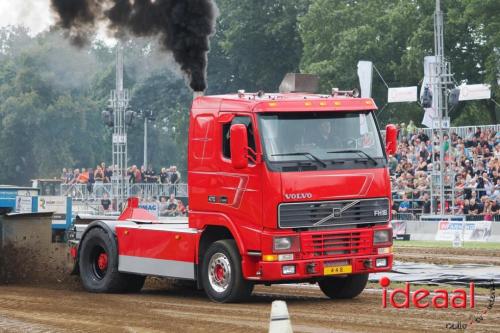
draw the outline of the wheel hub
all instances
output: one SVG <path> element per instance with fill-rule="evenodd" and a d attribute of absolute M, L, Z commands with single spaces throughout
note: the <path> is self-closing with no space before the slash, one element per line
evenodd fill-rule
<path fill-rule="evenodd" d="M 230 262 L 226 255 L 222 253 L 215 253 L 211 258 L 208 267 L 208 273 L 209 281 L 211 286 L 215 291 L 220 293 L 225 291 L 228 287 L 231 281 L 231 269 Z"/>
<path fill-rule="evenodd" d="M 106 269 L 108 265 L 108 257 L 106 253 L 101 253 L 98 258 L 97 263 L 98 264 L 98 268 L 102 271 L 106 270 Z"/>

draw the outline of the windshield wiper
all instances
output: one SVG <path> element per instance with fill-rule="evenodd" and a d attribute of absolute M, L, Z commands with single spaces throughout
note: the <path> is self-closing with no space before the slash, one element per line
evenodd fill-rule
<path fill-rule="evenodd" d="M 270 156 L 306 156 L 322 165 L 323 167 L 327 167 L 327 164 L 316 156 L 311 153 L 307 152 L 294 152 L 290 153 L 285 153 L 273 154 Z"/>
<path fill-rule="evenodd" d="M 353 150 L 343 150 L 329 151 L 326 153 L 355 153 L 363 155 L 368 159 L 374 163 L 374 165 L 377 165 L 378 163 L 374 158 L 365 152 L 361 150 L 357 150 L 355 149 Z"/>

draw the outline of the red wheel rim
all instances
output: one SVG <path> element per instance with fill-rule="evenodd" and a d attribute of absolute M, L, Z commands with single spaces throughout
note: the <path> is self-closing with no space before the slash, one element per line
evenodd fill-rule
<path fill-rule="evenodd" d="M 101 253 L 98 258 L 97 263 L 98 264 L 98 268 L 103 271 L 107 269 L 108 263 L 108 257 L 106 253 Z"/>

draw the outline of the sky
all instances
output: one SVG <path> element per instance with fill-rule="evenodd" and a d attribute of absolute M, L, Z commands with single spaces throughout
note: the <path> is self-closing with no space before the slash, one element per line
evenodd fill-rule
<path fill-rule="evenodd" d="M 49 27 L 55 23 L 55 17 L 50 8 L 50 0 L 0 0 L 0 27 L 11 25 L 17 26 L 21 25 L 29 28 L 31 32 L 30 35 L 34 36 L 41 32 L 49 29 Z M 98 28 L 97 38 L 110 46 L 114 45 L 117 41 L 115 39 L 106 35 L 104 26 Z"/>
<path fill-rule="evenodd" d="M 51 13 L 49 4 L 50 0 L 0 0 L 0 27 L 11 25 L 22 25 L 30 29 L 32 35 L 35 35 L 43 31 L 48 29 L 50 25 L 54 23 L 54 18 L 52 13 Z"/>

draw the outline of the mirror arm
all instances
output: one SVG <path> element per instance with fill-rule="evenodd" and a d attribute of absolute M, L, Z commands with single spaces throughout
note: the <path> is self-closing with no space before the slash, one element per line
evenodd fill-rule
<path fill-rule="evenodd" d="M 247 152 L 247 153 L 246 157 L 251 160 L 254 164 L 258 164 L 259 163 L 261 159 L 260 158 L 260 154 L 259 154 L 251 148 L 247 146 L 246 148 Z M 248 154 L 249 153 L 251 154 Z"/>

